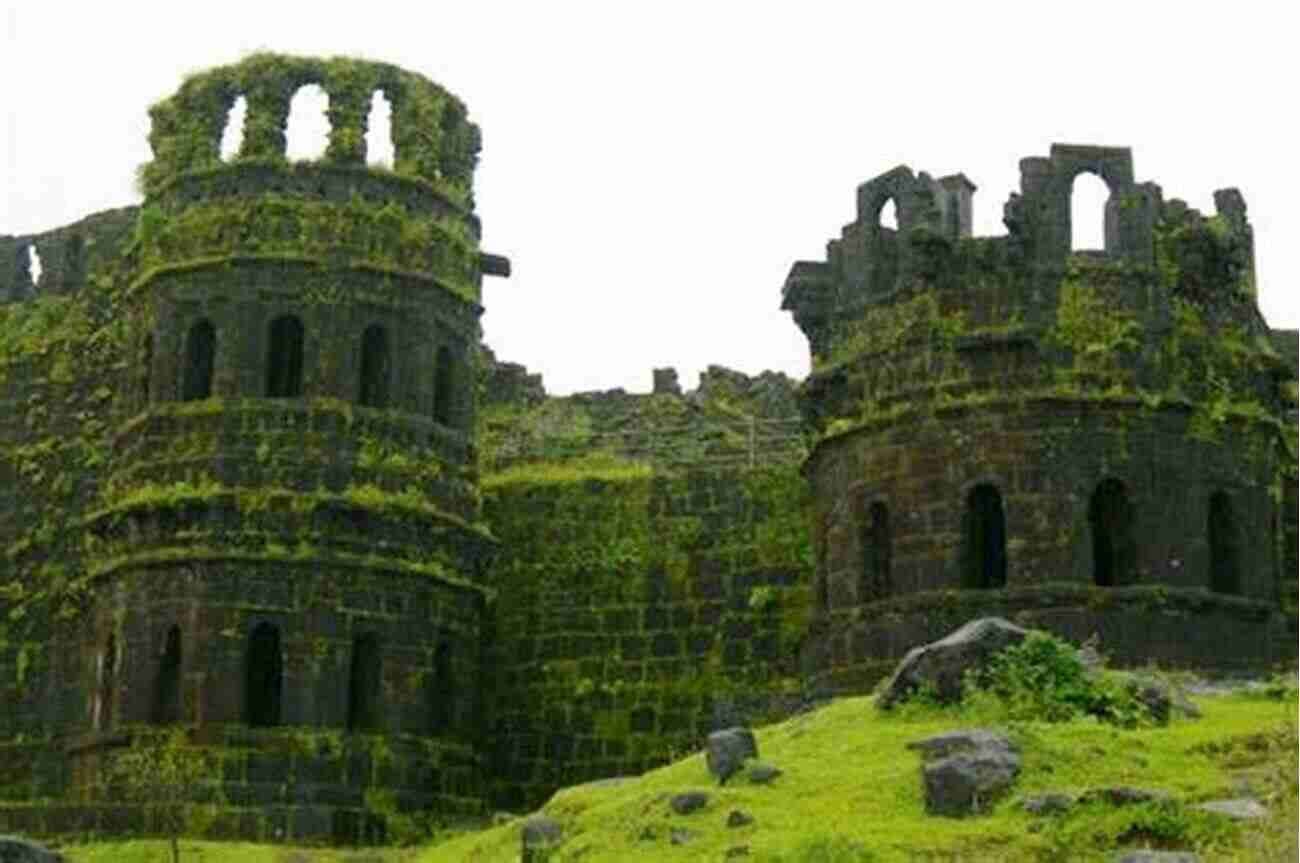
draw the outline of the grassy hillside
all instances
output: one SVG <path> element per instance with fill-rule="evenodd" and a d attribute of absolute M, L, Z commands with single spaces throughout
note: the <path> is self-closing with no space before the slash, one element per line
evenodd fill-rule
<path fill-rule="evenodd" d="M 954 819 L 924 816 L 918 754 L 905 748 L 907 742 L 970 724 L 959 709 L 923 708 L 882 715 L 868 698 L 847 699 L 757 732 L 761 759 L 786 771 L 772 785 L 758 786 L 737 778 L 720 788 L 711 780 L 700 753 L 621 785 L 579 787 L 559 793 L 542 811 L 563 822 L 567 838 L 552 860 L 617 861 L 722 860 L 730 847 L 749 846 L 748 859 L 765 861 L 952 860 L 1101 860 L 1127 831 L 1137 846 L 1206 848 L 1220 859 L 1273 859 L 1227 820 L 1179 807 L 1092 807 L 1066 817 L 1035 819 L 1019 809 L 1020 796 L 1047 790 L 1079 792 L 1092 787 L 1123 784 L 1168 791 L 1186 803 L 1239 795 L 1245 782 L 1258 794 L 1288 785 L 1276 831 L 1292 840 L 1279 859 L 1295 860 L 1296 701 L 1237 695 L 1200 699 L 1203 719 L 1176 721 L 1166 728 L 1119 729 L 1090 720 L 1056 724 L 1016 723 L 1010 729 L 1024 754 L 1024 770 L 1013 793 L 984 818 Z M 468 835 L 427 850 L 417 861 L 516 861 L 522 819 L 476 835 Z M 710 791 L 711 800 L 703 810 L 683 817 L 670 812 L 668 796 L 694 789 Z M 733 808 L 755 816 L 753 825 L 731 829 L 724 825 Z M 689 831 L 694 837 L 679 846 L 670 842 L 673 829 Z M 1288 778 L 1280 783 L 1272 774 L 1277 764 Z"/>
<path fill-rule="evenodd" d="M 580 786 L 560 792 L 542 810 L 563 823 L 566 839 L 551 861 L 723 860 L 729 848 L 748 846 L 747 861 L 777 861 L 1008 860 L 1104 860 L 1115 846 L 1197 848 L 1210 861 L 1296 860 L 1296 702 L 1294 689 L 1281 698 L 1246 693 L 1198 698 L 1202 720 L 1176 720 L 1167 727 L 1118 728 L 1089 719 L 1062 723 L 1017 722 L 1006 726 L 1023 751 L 1024 769 L 1013 791 L 989 816 L 957 820 L 924 815 L 918 755 L 904 744 L 946 730 L 988 722 L 970 709 L 909 706 L 890 714 L 881 713 L 868 698 L 844 698 L 821 709 L 756 731 L 762 760 L 785 771 L 771 785 L 755 785 L 738 776 L 720 789 L 708 774 L 701 753 L 620 784 Z M 523 818 L 418 849 L 339 850 L 185 841 L 185 859 L 217 863 L 422 863 L 518 860 Z M 1048 790 L 1072 792 L 1120 784 L 1168 791 L 1183 804 L 1250 793 L 1270 801 L 1273 816 L 1263 828 L 1242 829 L 1222 818 L 1176 806 L 1083 807 L 1066 816 L 1035 818 L 1020 810 L 1022 796 Z M 158 861 L 167 859 L 164 842 L 140 841 L 66 847 L 63 852 L 75 863 Z M 685 790 L 706 790 L 711 798 L 703 810 L 681 817 L 670 812 L 668 797 Z M 736 808 L 754 816 L 752 825 L 728 829 L 726 818 Z M 692 834 L 684 844 L 672 844 L 674 830 Z"/>

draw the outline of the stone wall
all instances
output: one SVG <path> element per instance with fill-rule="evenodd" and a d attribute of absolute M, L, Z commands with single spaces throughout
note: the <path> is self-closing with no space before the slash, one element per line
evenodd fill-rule
<path fill-rule="evenodd" d="M 493 570 L 497 589 L 490 649 L 493 691 L 487 744 L 493 804 L 508 809 L 536 806 L 558 787 L 601 777 L 641 772 L 695 749 L 709 731 L 741 720 L 773 715 L 800 703 L 794 663 L 808 617 L 810 561 L 802 478 L 790 464 L 773 467 L 652 471 L 642 467 L 525 468 L 485 479 L 485 514 L 493 523 L 504 552 Z"/>

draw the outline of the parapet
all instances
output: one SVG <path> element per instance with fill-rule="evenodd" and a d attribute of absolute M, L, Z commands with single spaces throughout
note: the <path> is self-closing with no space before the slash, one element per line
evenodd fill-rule
<path fill-rule="evenodd" d="M 888 305 L 914 295 L 922 284 L 947 289 L 946 305 L 987 326 L 1043 323 L 1055 319 L 1057 287 L 1072 266 L 1098 266 L 1150 283 L 1152 290 L 1131 292 L 1136 313 L 1153 319 L 1168 315 L 1169 297 L 1180 292 L 1206 305 L 1239 306 L 1254 296 L 1253 239 L 1242 194 L 1234 188 L 1215 192 L 1216 216 L 1204 217 L 1179 200 L 1166 201 L 1158 184 L 1135 181 L 1130 148 L 1053 144 L 1048 156 L 1031 156 L 1020 160 L 1020 191 L 1011 194 L 1004 208 L 1005 236 L 972 237 L 971 212 L 975 185 L 962 173 L 937 179 L 902 164 L 860 185 L 856 192 L 857 218 L 828 243 L 825 261 L 796 261 L 785 280 L 782 303 L 808 337 L 815 359 L 841 353 L 850 323 L 862 319 L 869 307 Z M 1099 177 L 1110 191 L 1104 207 L 1104 249 L 1072 252 L 1071 200 L 1074 181 L 1083 172 Z M 881 211 L 892 200 L 898 228 L 881 225 Z"/>
<path fill-rule="evenodd" d="M 232 65 L 212 69 L 188 78 L 175 95 L 152 106 L 150 143 L 155 157 L 142 174 L 146 193 L 156 190 L 178 174 L 220 167 L 221 136 L 233 105 L 241 94 L 248 102 L 238 160 L 283 163 L 286 159 L 286 129 L 291 99 L 298 89 L 315 83 L 329 96 L 330 135 L 323 161 L 331 165 L 362 167 L 366 160 L 365 141 L 369 102 L 374 91 L 381 91 L 392 107 L 393 173 L 419 179 L 472 206 L 470 193 L 480 145 L 479 127 L 468 121 L 465 104 L 435 83 L 392 65 L 345 58 L 321 59 L 258 53 Z"/>

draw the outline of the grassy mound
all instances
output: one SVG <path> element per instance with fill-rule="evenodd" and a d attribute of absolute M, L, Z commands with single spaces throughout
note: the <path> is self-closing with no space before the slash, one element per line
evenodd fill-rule
<path fill-rule="evenodd" d="M 925 816 L 918 755 L 904 744 L 947 730 L 983 723 L 979 709 L 916 704 L 886 714 L 868 698 L 850 698 L 756 732 L 762 759 L 786 771 L 771 785 L 752 785 L 741 779 L 716 787 L 700 753 L 617 786 L 581 786 L 560 792 L 541 810 L 564 824 L 566 838 L 551 861 L 722 860 L 730 847 L 749 846 L 749 861 L 1023 860 L 1103 860 L 1116 847 L 1198 848 L 1211 860 L 1264 859 L 1270 841 L 1295 858 L 1296 703 L 1293 692 L 1283 699 L 1243 694 L 1199 699 L 1203 719 L 1124 728 L 1088 716 L 1058 722 L 1012 721 L 1003 723 L 1023 750 L 1024 768 L 1012 794 L 984 818 L 955 819 Z M 1020 809 L 1024 796 L 1047 791 L 1078 792 L 1118 784 L 1170 792 L 1177 803 L 1111 807 L 1101 804 L 1078 807 L 1065 816 L 1034 818 Z M 522 820 L 429 847 L 417 861 L 517 861 Z M 1258 795 L 1272 795 L 1273 825 L 1245 832 L 1226 819 L 1189 808 L 1198 801 L 1241 795 L 1244 782 Z M 667 804 L 671 794 L 700 789 L 712 795 L 704 809 L 686 816 L 674 815 Z M 726 819 L 735 808 L 754 816 L 753 825 L 728 829 Z M 672 844 L 674 830 L 692 834 L 684 844 Z"/>

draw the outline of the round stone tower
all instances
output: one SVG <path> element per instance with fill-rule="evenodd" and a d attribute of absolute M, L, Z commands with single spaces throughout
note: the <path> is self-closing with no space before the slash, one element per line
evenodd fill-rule
<path fill-rule="evenodd" d="M 220 833 L 259 836 L 374 837 L 392 812 L 470 813 L 480 807 L 479 648 L 493 539 L 480 523 L 474 450 L 475 368 L 482 274 L 507 274 L 508 261 L 480 252 L 472 184 L 480 137 L 460 100 L 418 75 L 381 63 L 259 55 L 193 76 L 151 111 L 153 160 L 141 170 L 145 199 L 129 261 L 134 274 L 122 309 L 137 347 L 126 400 L 131 417 L 115 434 L 102 508 L 88 517 L 98 587 L 92 624 L 85 633 L 86 668 L 94 669 L 88 739 L 78 763 L 89 788 L 95 762 L 129 730 L 150 724 L 182 723 L 222 757 Z M 286 159 L 286 124 L 295 92 L 311 84 L 328 94 L 329 145 L 315 161 Z M 366 129 L 371 103 L 381 97 L 391 106 L 392 166 L 367 166 Z M 222 132 L 237 102 L 243 115 L 241 147 L 223 160 Z"/>
<path fill-rule="evenodd" d="M 1206 218 L 1149 183 L 1136 183 L 1128 149 L 1054 145 L 1049 156 L 1021 160 L 1021 189 L 1005 206 L 1007 237 L 971 238 L 971 183 L 961 174 L 936 179 L 901 166 L 858 187 L 858 218 L 829 243 L 825 262 L 796 262 L 784 287 L 784 304 L 810 340 L 814 370 L 803 388 L 804 408 L 818 436 L 806 468 L 814 493 L 818 610 L 807 661 L 828 679 L 849 690 L 869 686 L 909 648 L 938 637 L 979 614 L 1002 614 L 1080 641 L 1097 635 L 1102 651 L 1121 661 L 1224 668 L 1266 664 L 1278 656 L 1277 608 L 1287 555 L 1282 538 L 1294 521 L 1294 426 L 1295 366 L 1278 351 L 1286 335 L 1270 331 L 1255 305 L 1252 238 L 1241 195 L 1233 188 L 1215 193 L 1217 214 Z M 1072 182 L 1083 172 L 1100 177 L 1110 193 L 1097 219 L 1104 227 L 1105 249 L 1071 251 Z M 892 200 L 898 226 L 882 226 L 879 214 Z"/>

